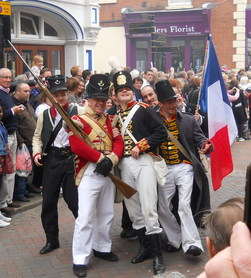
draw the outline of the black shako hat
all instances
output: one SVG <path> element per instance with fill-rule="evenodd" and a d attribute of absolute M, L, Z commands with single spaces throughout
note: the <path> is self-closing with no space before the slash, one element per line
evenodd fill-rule
<path fill-rule="evenodd" d="M 124 88 L 128 88 L 132 90 L 133 90 L 133 83 L 132 78 L 129 72 L 125 71 L 119 71 L 113 75 L 113 83 L 115 92 L 116 94 L 118 90 Z"/>
<path fill-rule="evenodd" d="M 91 76 L 88 84 L 86 88 L 87 98 L 93 98 L 104 99 L 108 99 L 109 96 L 108 95 L 110 85 L 110 81 L 107 75 L 101 74 L 95 74 Z"/>
<path fill-rule="evenodd" d="M 68 91 L 66 85 L 65 80 L 65 76 L 61 75 L 56 75 L 54 76 L 49 77 L 46 79 L 48 82 L 48 87 L 51 93 L 53 94 L 59 91 Z"/>
<path fill-rule="evenodd" d="M 158 81 L 155 85 L 155 88 L 159 103 L 160 102 L 166 101 L 178 98 L 172 87 L 169 81 L 167 80 L 160 80 L 162 81 Z"/>

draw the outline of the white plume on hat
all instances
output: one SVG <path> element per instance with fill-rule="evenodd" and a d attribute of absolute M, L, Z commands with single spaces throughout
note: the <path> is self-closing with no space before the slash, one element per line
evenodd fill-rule
<path fill-rule="evenodd" d="M 247 76 L 243 76 L 240 78 L 239 87 L 243 90 L 245 90 L 247 88 L 248 84 L 248 77 Z"/>
<path fill-rule="evenodd" d="M 118 71 L 123 69 L 123 68 L 118 59 L 118 57 L 114 56 L 112 56 L 108 58 L 108 65 L 113 69 L 111 70 L 116 70 Z"/>
<path fill-rule="evenodd" d="M 134 69 L 130 72 L 132 79 L 139 77 L 140 73 L 137 69 Z"/>

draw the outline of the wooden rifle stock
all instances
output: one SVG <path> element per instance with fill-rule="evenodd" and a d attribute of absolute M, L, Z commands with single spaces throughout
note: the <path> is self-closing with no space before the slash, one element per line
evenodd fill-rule
<path fill-rule="evenodd" d="M 110 177 L 112 181 L 120 192 L 128 199 L 136 193 L 137 191 L 133 188 L 121 180 L 121 179 L 114 175 L 111 174 L 107 175 Z"/>
<path fill-rule="evenodd" d="M 80 127 L 74 123 L 65 110 L 58 103 L 48 89 L 41 81 L 37 76 L 35 76 L 29 66 L 18 51 L 17 50 L 13 44 L 8 40 L 8 42 L 18 56 L 22 61 L 31 74 L 34 78 L 38 84 L 42 92 L 46 95 L 63 119 L 68 127 L 73 133 L 74 135 L 78 136 L 81 140 L 86 141 L 88 141 L 88 139 L 85 135 Z M 136 190 L 124 182 L 116 176 L 109 174 L 109 176 L 115 185 L 121 192 L 126 198 L 129 198 L 137 192 Z"/>

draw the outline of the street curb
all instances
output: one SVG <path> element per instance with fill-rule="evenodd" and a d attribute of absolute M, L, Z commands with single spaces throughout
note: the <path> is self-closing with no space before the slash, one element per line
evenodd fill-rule
<path fill-rule="evenodd" d="M 18 208 L 11 208 L 11 215 L 15 215 L 19 213 L 21 213 L 30 209 L 32 209 L 40 205 L 41 205 L 42 201 L 42 196 L 39 194 L 35 194 L 38 195 L 30 199 L 30 202 L 25 203 L 17 201 L 15 201 L 15 204 L 18 204 L 22 206 Z"/>

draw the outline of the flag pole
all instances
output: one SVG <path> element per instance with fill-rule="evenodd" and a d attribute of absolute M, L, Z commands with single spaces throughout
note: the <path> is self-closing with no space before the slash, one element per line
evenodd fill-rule
<path fill-rule="evenodd" d="M 205 52 L 204 59 L 203 68 L 203 72 L 201 84 L 198 96 L 196 108 L 195 112 L 199 112 L 198 111 L 200 107 L 199 106 L 199 104 L 201 93 L 202 85 L 204 81 L 205 76 L 205 72 L 207 71 L 205 71 L 207 64 L 208 60 L 209 46 L 209 41 L 211 37 L 211 34 L 209 34 L 207 40 Z"/>

